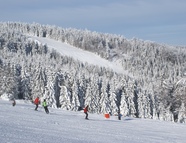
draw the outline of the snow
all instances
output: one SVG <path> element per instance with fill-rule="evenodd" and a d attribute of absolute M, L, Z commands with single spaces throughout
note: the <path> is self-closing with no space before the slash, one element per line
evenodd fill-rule
<path fill-rule="evenodd" d="M 169 122 L 146 119 L 139 119 L 127 117 L 123 117 L 118 121 L 116 116 L 111 116 L 111 118 L 107 119 L 102 115 L 92 114 L 89 113 L 90 120 L 85 120 L 84 118 L 85 116 L 83 112 L 66 111 L 64 110 L 51 108 L 49 107 L 50 114 L 46 114 L 41 106 L 39 106 L 38 111 L 34 111 L 35 105 L 26 101 L 20 100 L 16 100 L 16 106 L 12 106 L 10 101 L 0 99 L 0 142 L 3 143 L 68 143 L 115 143 L 113 142 L 120 143 L 182 143 L 186 142 L 186 124 L 181 124 Z"/>
<path fill-rule="evenodd" d="M 45 44 L 51 49 L 53 49 L 57 51 L 61 54 L 67 56 L 72 57 L 76 60 L 78 60 L 84 63 L 86 62 L 90 64 L 96 65 L 97 66 L 109 68 L 118 73 L 123 73 L 124 71 L 122 67 L 118 61 L 112 62 L 110 62 L 91 52 L 86 51 L 76 47 L 69 45 L 69 44 L 47 38 L 32 36 L 29 35 L 28 38 L 30 40 L 32 40 L 38 43 L 39 44 Z"/>

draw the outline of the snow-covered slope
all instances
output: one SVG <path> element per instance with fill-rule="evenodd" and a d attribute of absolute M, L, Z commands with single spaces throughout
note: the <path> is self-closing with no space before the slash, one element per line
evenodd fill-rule
<path fill-rule="evenodd" d="M 53 40 L 48 38 L 38 37 L 32 36 L 28 36 L 30 40 L 33 40 L 41 44 L 47 44 L 48 47 L 52 49 L 54 49 L 63 55 L 65 55 L 71 57 L 72 57 L 76 60 L 78 60 L 85 63 L 86 62 L 90 64 L 96 65 L 108 68 L 113 69 L 113 71 L 120 73 L 123 73 L 124 71 L 121 65 L 117 61 L 115 62 L 110 62 L 93 53 L 83 50 L 79 48 L 74 47 L 66 43 L 61 43 L 63 42 Z"/>
<path fill-rule="evenodd" d="M 41 106 L 39 107 L 39 111 L 34 111 L 34 105 L 30 103 L 25 103 L 22 101 L 16 101 L 17 105 L 13 107 L 10 101 L 7 101 L 0 99 L 0 143 L 115 143 L 113 142 L 120 143 L 182 143 L 186 142 L 186 124 L 179 124 L 168 122 L 143 119 L 136 119 L 127 117 L 123 117 L 122 120 L 118 120 L 114 115 L 109 119 L 105 119 L 103 115 L 89 114 L 90 121 L 84 119 L 85 116 L 83 112 L 78 112 L 66 111 L 59 109 L 49 108 L 51 114 L 46 114 Z"/>

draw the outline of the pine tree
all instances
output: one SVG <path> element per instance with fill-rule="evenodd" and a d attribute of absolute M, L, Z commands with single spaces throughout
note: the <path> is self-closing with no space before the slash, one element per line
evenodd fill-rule
<path fill-rule="evenodd" d="M 60 93 L 59 102 L 62 109 L 70 110 L 71 109 L 70 96 L 66 86 L 61 86 L 60 89 L 61 87 Z"/>
<path fill-rule="evenodd" d="M 106 83 L 103 83 L 101 91 L 102 91 L 101 96 L 100 102 L 102 105 L 100 111 L 100 113 L 111 113 L 111 110 L 110 103 L 108 95 L 106 91 L 106 86 L 107 88 Z"/>
<path fill-rule="evenodd" d="M 73 110 L 77 111 L 80 106 L 80 104 L 78 96 L 78 87 L 76 83 L 76 81 L 74 81 L 72 88 L 72 110 Z"/>
<path fill-rule="evenodd" d="M 127 103 L 126 95 L 125 90 L 127 89 L 123 89 L 122 91 L 121 100 L 120 112 L 125 118 L 125 116 L 129 116 L 129 111 Z"/>

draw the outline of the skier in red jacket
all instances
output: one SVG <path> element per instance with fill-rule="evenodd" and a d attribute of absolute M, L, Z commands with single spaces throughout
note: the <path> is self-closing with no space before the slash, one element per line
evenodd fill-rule
<path fill-rule="evenodd" d="M 34 101 L 35 105 L 36 105 L 35 109 L 37 112 L 38 105 L 40 102 L 39 97 L 37 97 Z"/>
<path fill-rule="evenodd" d="M 87 114 L 88 110 L 88 105 L 84 108 L 84 112 L 86 115 L 85 119 L 88 119 L 88 112 Z"/>

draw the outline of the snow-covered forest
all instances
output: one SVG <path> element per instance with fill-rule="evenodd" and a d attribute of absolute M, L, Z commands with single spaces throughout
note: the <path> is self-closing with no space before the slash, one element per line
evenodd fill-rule
<path fill-rule="evenodd" d="M 186 119 L 186 47 L 175 47 L 163 44 L 159 44 L 151 41 L 143 41 L 135 38 L 130 40 L 122 36 L 88 31 L 69 28 L 69 29 L 48 25 L 41 25 L 37 23 L 32 24 L 15 22 L 0 22 L 0 96 L 7 96 L 10 98 L 29 100 L 33 101 L 38 96 L 47 99 L 48 104 L 52 107 L 76 111 L 86 105 L 89 105 L 91 113 L 96 113 L 100 114 L 104 113 L 117 114 L 118 109 L 125 116 L 129 116 L 139 118 L 149 118 L 184 123 Z M 29 38 L 29 35 L 39 37 L 49 38 L 58 41 L 66 43 L 78 48 L 94 53 L 109 61 L 120 63 L 123 69 L 123 73 L 117 72 L 110 68 L 102 67 L 82 62 L 71 57 L 62 55 L 57 51 L 49 48 L 46 44 L 42 44 Z"/>

